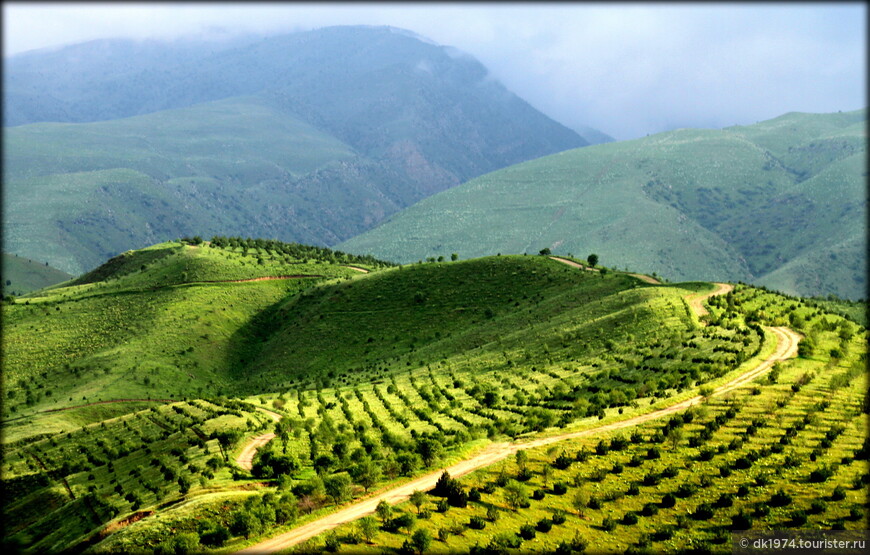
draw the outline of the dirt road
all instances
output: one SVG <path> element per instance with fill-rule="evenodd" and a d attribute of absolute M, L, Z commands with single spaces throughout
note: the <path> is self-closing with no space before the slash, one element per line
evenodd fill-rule
<path fill-rule="evenodd" d="M 703 303 L 707 299 L 712 296 L 725 294 L 733 290 L 733 285 L 725 283 L 714 283 L 716 289 L 711 293 L 702 294 L 697 296 L 691 296 L 687 298 L 690 306 L 699 317 L 706 315 L 709 313 Z"/>
<path fill-rule="evenodd" d="M 236 459 L 237 465 L 249 472 L 252 468 L 253 459 L 258 449 L 268 443 L 277 436 L 275 433 L 266 433 L 251 439 L 245 446 L 240 454 Z M 257 410 L 271 417 L 276 422 L 280 421 L 283 416 L 267 409 L 259 408 Z"/>
<path fill-rule="evenodd" d="M 416 490 L 425 491 L 434 487 L 442 472 L 446 471 L 453 477 L 461 476 L 509 457 L 519 450 L 542 446 L 562 441 L 631 427 L 684 410 L 703 401 L 704 397 L 696 396 L 661 409 L 631 418 L 585 430 L 514 443 L 503 442 L 489 445 L 476 456 L 410 481 L 402 485 L 364 500 L 356 502 L 340 510 L 275 537 L 247 548 L 238 553 L 261 553 L 281 551 L 341 525 L 373 513 L 378 503 L 383 500 L 393 504 L 406 500 Z M 773 353 L 758 365 L 715 389 L 711 396 L 721 395 L 744 385 L 770 369 L 776 362 L 796 356 L 800 335 L 787 328 L 768 328 L 776 335 L 777 345 Z M 726 284 L 718 284 L 714 291 L 698 296 L 691 305 L 696 310 L 700 307 L 706 311 L 701 303 L 709 297 L 730 291 L 732 287 Z"/>
<path fill-rule="evenodd" d="M 355 266 L 346 265 L 343 267 L 345 267 L 364 273 L 369 273 L 369 269 L 368 271 L 367 269 Z"/>
<path fill-rule="evenodd" d="M 554 256 L 549 256 L 550 259 L 563 263 L 576 268 L 591 271 L 599 271 L 598 269 L 583 265 L 568 259 Z M 656 285 L 661 285 L 660 281 L 648 275 L 631 273 L 629 275 L 637 278 L 645 282 Z"/>

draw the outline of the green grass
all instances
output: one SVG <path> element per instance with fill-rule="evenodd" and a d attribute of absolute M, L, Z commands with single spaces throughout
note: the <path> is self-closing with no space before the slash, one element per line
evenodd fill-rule
<path fill-rule="evenodd" d="M 556 254 L 598 252 L 604 264 L 620 263 L 646 273 L 655 272 L 671 280 L 745 281 L 769 286 L 792 294 L 837 296 L 855 299 L 865 296 L 865 224 L 866 110 L 842 114 L 791 114 L 756 125 L 715 130 L 682 129 L 635 140 L 598 145 L 559 153 L 499 170 L 419 202 L 376 228 L 337 246 L 343 250 L 369 253 L 401 262 L 454 253 L 464 257 L 529 252 L 549 248 Z"/>
<path fill-rule="evenodd" d="M 730 395 L 741 407 L 707 442 L 729 442 L 761 408 L 783 415 L 781 425 L 766 427 L 729 457 L 764 446 L 823 397 L 832 400 L 812 429 L 793 442 L 799 454 L 818 445 L 818 435 L 841 421 L 846 428 L 819 463 L 854 452 L 863 430 L 859 413 L 863 389 L 856 371 L 866 358 L 865 329 L 805 301 L 741 285 L 730 296 L 711 298 L 704 327 L 689 311 L 684 297 L 709 291 L 711 284 L 698 282 L 652 286 L 619 271 L 600 273 L 577 270 L 543 256 L 498 256 L 460 262 L 412 264 L 361 274 L 342 265 L 353 260 L 325 251 L 307 261 L 273 250 L 167 243 L 119 256 L 72 285 L 42 290 L 3 307 L 6 393 L 4 432 L 4 481 L 17 493 L 3 515 L 13 528 L 5 539 L 33 550 L 55 551 L 77 545 L 100 552 L 161 549 L 181 533 L 203 534 L 208 526 L 229 526 L 265 493 L 294 494 L 300 514 L 282 524 L 259 512 L 269 525 L 248 539 L 234 531 L 220 552 L 234 550 L 336 510 L 334 501 L 322 492 L 304 493 L 318 473 L 325 479 L 347 472 L 353 477 L 344 502 L 363 495 L 363 464 L 377 469 L 369 490 L 379 491 L 468 456 L 494 441 L 519 440 L 586 428 L 647 412 L 696 394 L 700 385 L 723 382 L 773 348 L 758 325 L 791 325 L 807 336 L 813 348 L 803 358 L 781 365 L 777 384 L 757 383 Z M 284 457 L 284 441 L 276 439 L 258 453 L 253 474 L 231 465 L 209 470 L 207 460 L 225 457 L 215 434 L 237 432 L 225 454 L 232 462 L 248 439 L 275 430 L 274 421 L 256 407 L 279 412 L 289 427 L 286 451 L 293 468 L 283 479 L 262 467 L 263 453 Z M 466 550 L 492 532 L 542 518 L 566 502 L 567 496 L 549 495 L 516 514 L 505 509 L 499 522 L 434 545 L 433 550 Z M 698 449 L 687 445 L 700 426 L 731 406 L 716 398 L 686 428 L 681 445 L 642 467 L 645 472 L 672 464 L 685 466 Z M 596 542 L 613 542 L 595 528 L 606 514 L 619 517 L 662 495 L 661 488 L 643 488 L 639 498 L 622 496 L 579 525 Z M 583 478 L 604 497 L 643 477 L 638 468 L 627 466 L 617 479 Z M 453 508 L 417 526 L 453 526 L 484 510 L 473 503 L 470 510 Z M 675 535 L 674 549 L 716 539 L 716 530 L 701 525 Z M 301 267 L 324 278 L 229 283 L 212 281 L 288 273 Z M 523 546 L 533 550 L 553 549 L 570 522 Z M 851 484 L 864 462 L 853 461 L 829 483 Z M 653 520 L 643 520 L 619 541 L 639 544 Z M 627 457 L 627 452 L 571 468 L 591 472 Z M 830 508 L 829 523 L 840 522 L 855 498 L 850 489 L 847 504 Z M 400 546 L 405 536 L 380 532 L 376 545 Z M 532 464 L 535 472 L 559 453 L 535 451 Z M 464 484 L 484 483 L 497 467 L 465 477 Z M 596 445 L 599 435 L 562 446 L 573 454 L 581 444 Z M 809 370 L 816 375 L 790 396 L 791 385 Z M 752 468 L 782 466 L 778 452 Z M 695 465 L 709 475 L 724 457 Z M 642 427 L 647 443 L 661 422 Z M 694 476 L 686 470 L 667 483 Z M 484 502 L 503 505 L 498 493 Z M 182 475 L 191 490 L 180 492 Z M 528 483 L 541 487 L 538 473 Z M 815 469 L 801 462 L 800 473 Z"/>
<path fill-rule="evenodd" d="M 50 266 L 46 263 L 40 263 L 17 255 L 2 253 L 2 292 L 4 296 L 18 296 L 71 279 L 73 276 Z"/>
<path fill-rule="evenodd" d="M 666 552 L 702 548 L 729 553 L 732 518 L 741 511 L 752 517 L 752 529 L 829 528 L 836 526 L 854 530 L 866 529 L 867 517 L 853 518 L 851 510 L 866 515 L 866 479 L 869 468 L 866 452 L 866 418 L 862 411 L 868 381 L 862 370 L 866 361 L 865 332 L 844 340 L 836 331 L 843 319 L 818 312 L 801 303 L 790 311 L 788 299 L 744 287 L 734 297 L 747 310 L 765 309 L 775 324 L 776 313 L 794 312 L 807 319 L 809 331 L 833 323 L 834 331 L 817 331 L 820 355 L 779 363 L 775 379 L 765 378 L 671 418 L 644 424 L 635 429 L 577 439 L 529 450 L 531 479 L 524 483 L 529 496 L 536 488 L 546 492 L 542 500 L 529 499 L 529 508 L 514 510 L 506 504 L 498 476 L 515 477 L 519 469 L 513 458 L 459 479 L 465 489 L 482 489 L 480 501 L 442 513 L 435 511 L 436 497 L 429 495 L 423 507 L 432 512 L 428 519 L 417 519 L 414 527 L 428 530 L 434 539 L 441 529 L 456 531 L 444 541 L 433 541 L 430 553 L 467 551 L 475 545 L 487 546 L 497 534 L 515 536 L 523 524 L 534 524 L 560 510 L 566 513 L 566 522 L 521 543 L 522 552 L 551 551 L 580 537 L 593 552 L 613 552 L 646 548 Z M 409 535 L 379 530 L 371 545 L 360 543 L 342 546 L 339 551 L 370 553 L 401 547 Z M 596 454 L 599 443 L 609 444 L 615 436 L 628 440 L 626 447 Z M 335 530 L 339 539 L 348 544 L 357 525 L 352 523 Z M 713 506 L 713 518 L 698 520 L 691 517 L 705 502 Z M 834 473 L 820 484 L 809 479 L 812 471 L 828 467 Z M 780 489 L 792 498 L 786 506 L 778 507 L 769 501 Z M 572 460 L 569 468 L 557 469 L 551 465 L 562 452 Z M 467 527 L 472 517 L 485 518 L 485 529 L 477 531 Z M 838 346 L 849 354 L 833 360 L 824 351 Z M 323 535 L 308 542 L 305 548 L 323 550 Z M 661 505 L 665 493 L 677 494 L 673 508 Z M 496 507 L 499 517 L 494 523 L 486 518 L 488 507 Z M 567 492 L 561 495 L 552 490 L 557 481 L 567 485 Z M 614 520 L 616 533 L 601 528 L 607 518 Z M 667 435 L 672 423 L 681 433 L 673 440 Z M 831 496 L 837 487 L 842 487 L 846 496 L 840 500 Z M 583 462 L 577 461 L 576 453 L 585 449 L 590 455 Z M 407 501 L 396 508 L 401 511 L 416 513 Z M 794 522 L 796 511 L 804 511 L 806 523 Z M 585 506 L 577 507 L 573 499 L 581 491 Z M 731 496 L 729 506 L 716 506 L 722 496 Z M 681 485 L 693 486 L 686 497 L 679 495 Z M 650 460 L 648 452 L 657 448 L 660 456 Z M 624 518 L 630 514 L 638 516 L 634 525 Z M 676 476 L 661 475 L 667 469 L 674 469 Z M 745 456 L 756 459 L 746 467 Z M 658 474 L 658 482 L 644 482 Z M 824 501 L 817 511 L 812 503 Z"/>

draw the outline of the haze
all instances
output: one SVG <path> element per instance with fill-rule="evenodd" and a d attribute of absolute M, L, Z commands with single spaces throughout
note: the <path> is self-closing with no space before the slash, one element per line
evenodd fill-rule
<path fill-rule="evenodd" d="M 440 44 L 453 46 L 475 56 L 504 84 L 541 111 L 568 126 L 589 125 L 621 140 L 681 127 L 717 127 L 753 123 L 792 111 L 833 112 L 866 106 L 866 7 L 865 3 L 775 4 L 348 4 L 152 4 L 24 3 L 8 2 L 3 5 L 4 56 L 100 38 L 174 38 L 194 36 L 218 39 L 245 33 L 274 34 L 334 25 L 389 25 L 411 30 Z"/>

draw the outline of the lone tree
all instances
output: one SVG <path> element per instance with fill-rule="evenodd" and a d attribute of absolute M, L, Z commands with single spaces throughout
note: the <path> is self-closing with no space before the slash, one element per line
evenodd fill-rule
<path fill-rule="evenodd" d="M 548 247 L 539 251 L 539 254 L 542 255 L 550 255 L 551 253 L 551 249 Z"/>
<path fill-rule="evenodd" d="M 597 264 L 599 259 L 598 255 L 593 253 L 594 254 L 590 254 L 587 258 L 587 261 L 590 266 L 595 267 Z"/>

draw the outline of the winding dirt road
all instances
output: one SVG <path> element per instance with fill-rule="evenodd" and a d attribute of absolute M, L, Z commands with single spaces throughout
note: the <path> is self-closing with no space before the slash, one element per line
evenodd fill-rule
<path fill-rule="evenodd" d="M 390 490 L 351 504 L 341 510 L 249 547 L 238 553 L 264 553 L 281 551 L 341 525 L 374 513 L 376 506 L 383 500 L 393 504 L 406 500 L 416 490 L 425 491 L 434 487 L 442 472 L 446 471 L 453 477 L 461 476 L 509 457 L 520 450 L 543 446 L 565 440 L 631 427 L 684 410 L 703 401 L 704 397 L 696 396 L 669 406 L 638 416 L 580 431 L 515 443 L 505 442 L 491 444 L 476 456 L 410 481 Z M 717 396 L 731 391 L 751 381 L 771 368 L 776 362 L 796 356 L 798 342 L 801 336 L 787 327 L 767 328 L 775 334 L 777 345 L 773 353 L 756 366 L 715 389 L 710 396 Z M 698 312 L 699 307 L 706 313 L 702 302 L 712 296 L 726 293 L 734 287 L 727 284 L 717 284 L 715 290 L 692 299 L 689 305 Z M 578 264 L 562 259 L 557 259 L 573 266 L 582 267 Z"/>
<path fill-rule="evenodd" d="M 242 451 L 236 459 L 236 464 L 245 470 L 250 471 L 252 468 L 253 459 L 258 449 L 268 443 L 277 436 L 275 433 L 267 433 L 256 437 L 249 441 L 245 446 Z M 280 421 L 282 417 L 281 415 L 272 411 L 261 408 L 256 409 L 266 414 L 276 422 Z"/>

